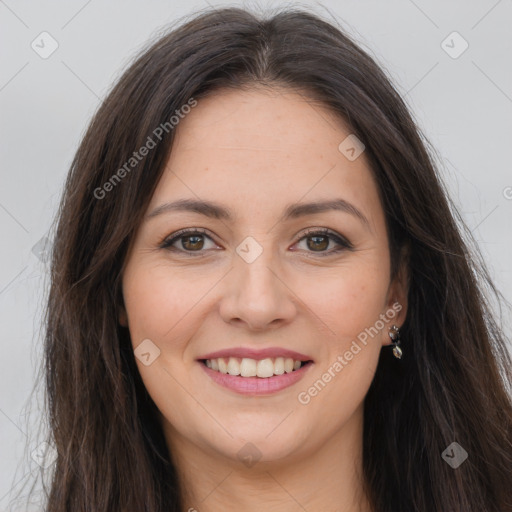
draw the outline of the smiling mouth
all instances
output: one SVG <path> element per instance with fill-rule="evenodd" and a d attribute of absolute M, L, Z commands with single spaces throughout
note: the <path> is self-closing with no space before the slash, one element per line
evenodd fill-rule
<path fill-rule="evenodd" d="M 222 357 L 212 359 L 204 359 L 200 360 L 203 364 L 212 370 L 224 374 L 242 377 L 253 377 L 268 378 L 285 374 L 292 373 L 313 362 L 310 360 L 303 361 L 285 357 L 266 358 L 258 360 L 249 358 L 229 357 Z"/>

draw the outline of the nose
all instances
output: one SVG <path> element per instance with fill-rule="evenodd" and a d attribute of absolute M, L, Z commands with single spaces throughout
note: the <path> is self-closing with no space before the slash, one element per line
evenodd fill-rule
<path fill-rule="evenodd" d="M 266 256 L 271 250 L 265 250 L 255 261 L 248 263 L 235 254 L 232 270 L 227 277 L 224 293 L 220 305 L 220 313 L 224 321 L 230 324 L 244 326 L 251 331 L 261 331 L 285 325 L 293 319 L 297 312 L 297 302 L 288 282 L 280 275 L 276 265 L 272 265 L 272 258 Z"/>

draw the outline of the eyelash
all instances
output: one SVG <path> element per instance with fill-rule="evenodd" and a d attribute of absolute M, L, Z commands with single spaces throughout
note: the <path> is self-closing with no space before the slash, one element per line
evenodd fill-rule
<path fill-rule="evenodd" d="M 317 252 L 313 251 L 306 251 L 324 258 L 325 257 L 346 250 L 353 250 L 353 245 L 345 238 L 339 235 L 327 228 L 310 228 L 303 233 L 302 232 L 301 236 L 294 244 L 296 244 L 304 239 L 315 236 L 326 236 L 331 240 L 337 243 L 340 247 L 327 251 L 321 251 Z M 172 247 L 174 243 L 185 236 L 204 235 L 213 241 L 212 237 L 208 235 L 208 231 L 202 228 L 186 228 L 175 233 L 168 237 L 160 244 L 160 248 L 163 249 L 180 252 L 192 257 L 200 257 L 204 255 L 205 250 L 193 251 L 189 251 Z"/>

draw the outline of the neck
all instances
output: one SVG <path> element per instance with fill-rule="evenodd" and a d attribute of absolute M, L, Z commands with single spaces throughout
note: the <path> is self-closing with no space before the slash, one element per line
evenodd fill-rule
<path fill-rule="evenodd" d="M 164 430 L 168 445 L 171 449 L 172 457 L 178 471 L 184 512 L 216 512 L 220 510 L 227 512 L 243 510 L 247 512 L 259 512 L 270 504 L 273 512 L 296 512 L 300 510 L 322 510 L 328 512 L 373 512 L 363 491 L 362 464 L 362 407 L 343 427 L 322 444 L 307 452 L 296 451 L 288 457 L 271 461 L 259 461 L 249 467 L 244 466 L 240 461 L 215 452 L 211 453 L 181 435 L 166 422 Z"/>

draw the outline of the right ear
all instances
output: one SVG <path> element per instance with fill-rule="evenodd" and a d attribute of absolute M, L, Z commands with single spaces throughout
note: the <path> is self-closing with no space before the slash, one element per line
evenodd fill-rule
<path fill-rule="evenodd" d="M 118 321 L 119 319 L 119 324 L 124 327 L 128 327 L 128 319 L 125 307 L 123 306 L 120 307 L 120 308 Z"/>

